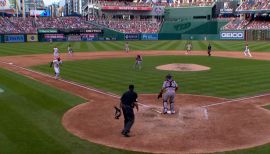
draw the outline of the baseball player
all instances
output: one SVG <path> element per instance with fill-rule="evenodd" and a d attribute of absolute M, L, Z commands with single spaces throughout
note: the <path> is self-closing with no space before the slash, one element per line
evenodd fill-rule
<path fill-rule="evenodd" d="M 252 57 L 252 56 L 248 47 L 248 44 L 246 44 L 244 51 L 244 55 L 247 56 Z"/>
<path fill-rule="evenodd" d="M 54 59 L 58 59 L 60 57 L 58 48 L 56 46 L 54 49 L 53 47 L 54 54 L 53 52 L 54 58 Z"/>
<path fill-rule="evenodd" d="M 127 41 L 125 44 L 125 50 L 127 54 L 129 51 L 129 45 Z"/>
<path fill-rule="evenodd" d="M 139 67 L 137 68 L 141 69 L 142 65 L 142 56 L 141 55 L 137 55 L 136 60 L 134 67 L 135 68 Z"/>
<path fill-rule="evenodd" d="M 71 57 L 73 53 L 73 51 L 70 44 L 68 46 L 68 53 Z"/>
<path fill-rule="evenodd" d="M 209 42 L 208 49 L 208 55 L 210 58 L 211 54 L 212 48 Z"/>
<path fill-rule="evenodd" d="M 185 54 L 189 54 L 192 48 L 192 45 L 190 41 L 188 44 L 187 42 L 186 49 L 187 49 Z"/>
<path fill-rule="evenodd" d="M 166 79 L 163 83 L 163 85 L 158 97 L 158 98 L 162 97 L 162 93 L 164 93 L 163 102 L 163 114 L 165 114 L 169 113 L 173 114 L 175 113 L 174 106 L 174 100 L 177 89 L 178 91 L 178 86 L 176 82 L 172 79 L 172 75 L 170 74 L 169 73 L 166 77 Z M 170 112 L 168 112 L 168 100 L 170 103 Z"/>
<path fill-rule="evenodd" d="M 53 65 L 55 73 L 55 79 L 59 79 L 60 73 L 60 64 L 62 64 L 62 60 L 61 62 L 60 58 L 56 59 L 55 59 L 51 62 L 50 67 L 52 67 L 52 65 Z"/>

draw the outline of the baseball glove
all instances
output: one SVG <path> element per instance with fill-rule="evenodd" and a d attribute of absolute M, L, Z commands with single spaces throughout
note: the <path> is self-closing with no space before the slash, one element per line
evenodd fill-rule
<path fill-rule="evenodd" d="M 162 93 L 161 91 L 158 95 L 157 99 L 162 98 Z"/>
<path fill-rule="evenodd" d="M 119 119 L 121 115 L 121 111 L 118 107 L 114 106 L 115 112 L 114 117 L 115 115 L 115 119 Z"/>
<path fill-rule="evenodd" d="M 48 66 L 52 67 L 53 63 L 54 62 L 50 62 L 50 65 Z"/>

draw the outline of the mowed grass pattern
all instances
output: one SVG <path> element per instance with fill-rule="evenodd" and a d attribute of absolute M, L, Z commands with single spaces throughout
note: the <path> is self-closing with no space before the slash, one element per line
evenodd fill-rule
<path fill-rule="evenodd" d="M 142 70 L 134 69 L 133 66 L 135 62 L 134 58 L 100 59 L 102 60 L 87 60 L 70 62 L 64 62 L 61 68 L 61 75 L 64 79 L 73 80 L 90 86 L 119 94 L 126 90 L 129 84 L 134 84 L 138 93 L 158 93 L 167 74 L 171 73 L 180 86 L 180 93 L 184 93 L 205 95 L 232 98 L 258 94 L 270 91 L 270 62 L 264 61 L 241 59 L 235 59 L 215 57 L 197 56 L 154 56 L 152 57 L 143 57 L 143 66 Z M 155 69 L 156 66 L 170 63 L 187 63 L 203 65 L 211 68 L 210 70 L 198 72 L 186 72 L 162 71 Z M 36 69 L 53 75 L 53 69 L 48 67 L 47 65 L 33 67 Z"/>
<path fill-rule="evenodd" d="M 48 53 L 52 53 L 53 47 L 58 47 L 61 53 L 67 52 L 67 48 L 70 43 L 75 53 L 76 52 L 82 52 L 105 51 L 123 51 L 124 47 L 125 41 L 99 41 L 95 42 L 56 42 L 50 43 L 46 42 L 42 42 L 28 43 L 30 42 L 22 43 L 0 43 L 0 56 L 13 55 L 33 54 Z M 188 42 L 185 40 L 168 40 L 166 41 L 129 41 L 129 46 L 131 51 L 134 50 L 185 50 L 185 44 Z M 193 50 L 207 50 L 208 43 L 210 42 L 212 46 L 213 51 L 243 51 L 244 47 L 246 43 L 245 41 L 192 41 Z M 251 52 L 258 51 L 269 51 L 270 46 L 269 42 L 258 41 L 251 41 L 253 42 L 248 42 Z"/>
<path fill-rule="evenodd" d="M 61 123 L 61 119 L 64 113 L 69 109 L 86 101 L 84 100 L 66 93 L 21 76 L 4 70 L 0 68 L 0 88 L 4 90 L 0 95 L 0 153 L 3 154 L 66 154 L 72 153 L 81 154 L 94 154 L 111 153 L 115 154 L 122 153 L 131 153 L 125 151 L 117 150 L 103 146 L 94 144 L 80 139 L 71 134 L 64 129 Z"/>

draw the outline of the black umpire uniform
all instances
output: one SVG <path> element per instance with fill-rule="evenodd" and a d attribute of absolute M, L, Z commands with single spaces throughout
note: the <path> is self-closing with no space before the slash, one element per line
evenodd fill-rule
<path fill-rule="evenodd" d="M 208 56 L 211 56 L 211 46 L 209 42 L 208 49 Z"/>
<path fill-rule="evenodd" d="M 121 133 L 126 137 L 129 137 L 129 133 L 132 126 L 135 120 L 135 117 L 133 109 L 135 106 L 138 112 L 138 104 L 136 102 L 138 96 L 136 92 L 134 92 L 134 85 L 129 85 L 129 91 L 125 92 L 122 96 L 121 99 L 121 103 L 120 105 L 122 109 L 124 117 L 124 128 Z"/>

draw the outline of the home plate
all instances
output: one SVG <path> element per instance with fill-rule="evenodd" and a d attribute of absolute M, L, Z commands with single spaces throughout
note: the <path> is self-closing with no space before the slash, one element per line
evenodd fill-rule
<path fill-rule="evenodd" d="M 12 65 L 14 64 L 11 62 L 7 64 Z"/>

